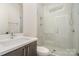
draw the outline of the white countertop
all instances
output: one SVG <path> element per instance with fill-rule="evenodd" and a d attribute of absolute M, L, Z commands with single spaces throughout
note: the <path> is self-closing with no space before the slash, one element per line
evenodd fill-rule
<path fill-rule="evenodd" d="M 37 38 L 29 37 L 25 37 L 24 35 L 24 38 L 18 39 L 13 39 L 6 41 L 0 41 L 0 56 L 5 54 L 9 52 L 17 49 L 28 44 L 32 42 L 37 41 Z"/>

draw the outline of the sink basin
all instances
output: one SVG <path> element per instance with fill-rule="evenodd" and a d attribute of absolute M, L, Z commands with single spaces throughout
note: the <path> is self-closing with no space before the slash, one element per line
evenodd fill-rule
<path fill-rule="evenodd" d="M 8 38 L 1 40 L 0 39 L 0 44 L 4 46 L 9 46 L 14 45 L 21 44 L 21 42 L 26 42 L 30 40 L 29 38 L 25 37 L 16 37 L 13 39 Z"/>
<path fill-rule="evenodd" d="M 26 37 L 21 35 L 15 35 L 12 40 L 9 34 L 8 36 L 6 35 L 4 36 L 0 36 L 0 45 L 1 45 L 5 47 L 10 47 L 18 45 L 17 46 L 24 44 L 24 43 L 27 44 L 27 43 L 33 41 L 31 40 L 35 38 L 30 37 Z M 1 47 L 2 46 L 0 46 L 0 47 Z"/>
<path fill-rule="evenodd" d="M 9 41 L 11 39 L 7 38 L 5 39 L 0 39 L 0 43 L 1 42 Z"/>
<path fill-rule="evenodd" d="M 5 37 L 0 37 L 0 42 L 13 41 L 11 40 L 21 39 L 26 39 L 29 40 L 23 36 L 14 36 L 13 39 L 10 38 L 12 37 L 8 36 L 3 36 Z"/>
<path fill-rule="evenodd" d="M 0 42 L 8 41 L 21 38 L 23 37 L 23 34 L 19 33 L 15 33 L 17 34 L 14 34 L 15 36 L 14 35 L 12 40 L 11 38 L 11 34 L 8 34 L 0 35 Z"/>

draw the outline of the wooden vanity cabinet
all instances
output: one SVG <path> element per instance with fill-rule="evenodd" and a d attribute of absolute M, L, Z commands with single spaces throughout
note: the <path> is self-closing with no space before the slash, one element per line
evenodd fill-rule
<path fill-rule="evenodd" d="M 37 41 L 33 42 L 29 44 L 19 48 L 15 50 L 5 54 L 2 56 L 36 56 L 37 54 Z"/>
<path fill-rule="evenodd" d="M 37 54 L 37 42 L 32 42 L 34 43 L 30 43 L 28 46 L 28 56 L 36 56 Z"/>

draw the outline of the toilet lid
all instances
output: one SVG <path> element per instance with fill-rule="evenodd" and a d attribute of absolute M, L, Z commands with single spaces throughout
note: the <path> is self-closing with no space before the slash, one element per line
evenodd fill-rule
<path fill-rule="evenodd" d="M 39 47 L 41 46 L 37 47 L 37 52 L 40 53 L 49 53 L 49 49 L 48 49 L 44 47 Z"/>

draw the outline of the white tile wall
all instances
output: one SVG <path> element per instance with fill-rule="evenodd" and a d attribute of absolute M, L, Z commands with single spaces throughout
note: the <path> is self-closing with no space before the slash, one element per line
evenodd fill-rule
<path fill-rule="evenodd" d="M 42 16 L 43 18 L 43 23 L 42 24 L 44 25 L 40 26 L 39 24 L 39 28 L 43 30 L 41 30 L 42 32 L 39 31 L 39 34 L 41 34 L 37 36 L 42 37 L 44 38 L 39 38 L 40 42 L 44 42 L 42 43 L 45 47 L 46 46 L 49 48 L 57 47 L 66 48 L 73 48 L 73 39 L 71 39 L 72 34 L 70 33 L 72 33 L 72 29 L 70 24 L 71 18 L 71 4 L 45 4 L 44 6 L 40 6 L 44 9 L 42 11 L 44 12 L 39 11 L 43 14 L 42 15 L 40 14 L 37 16 Z M 56 12 L 54 8 L 56 7 L 55 6 L 58 8 L 58 11 L 56 8 Z M 50 13 L 51 8 L 52 10 Z M 62 7 L 60 8 L 57 7 Z"/>

